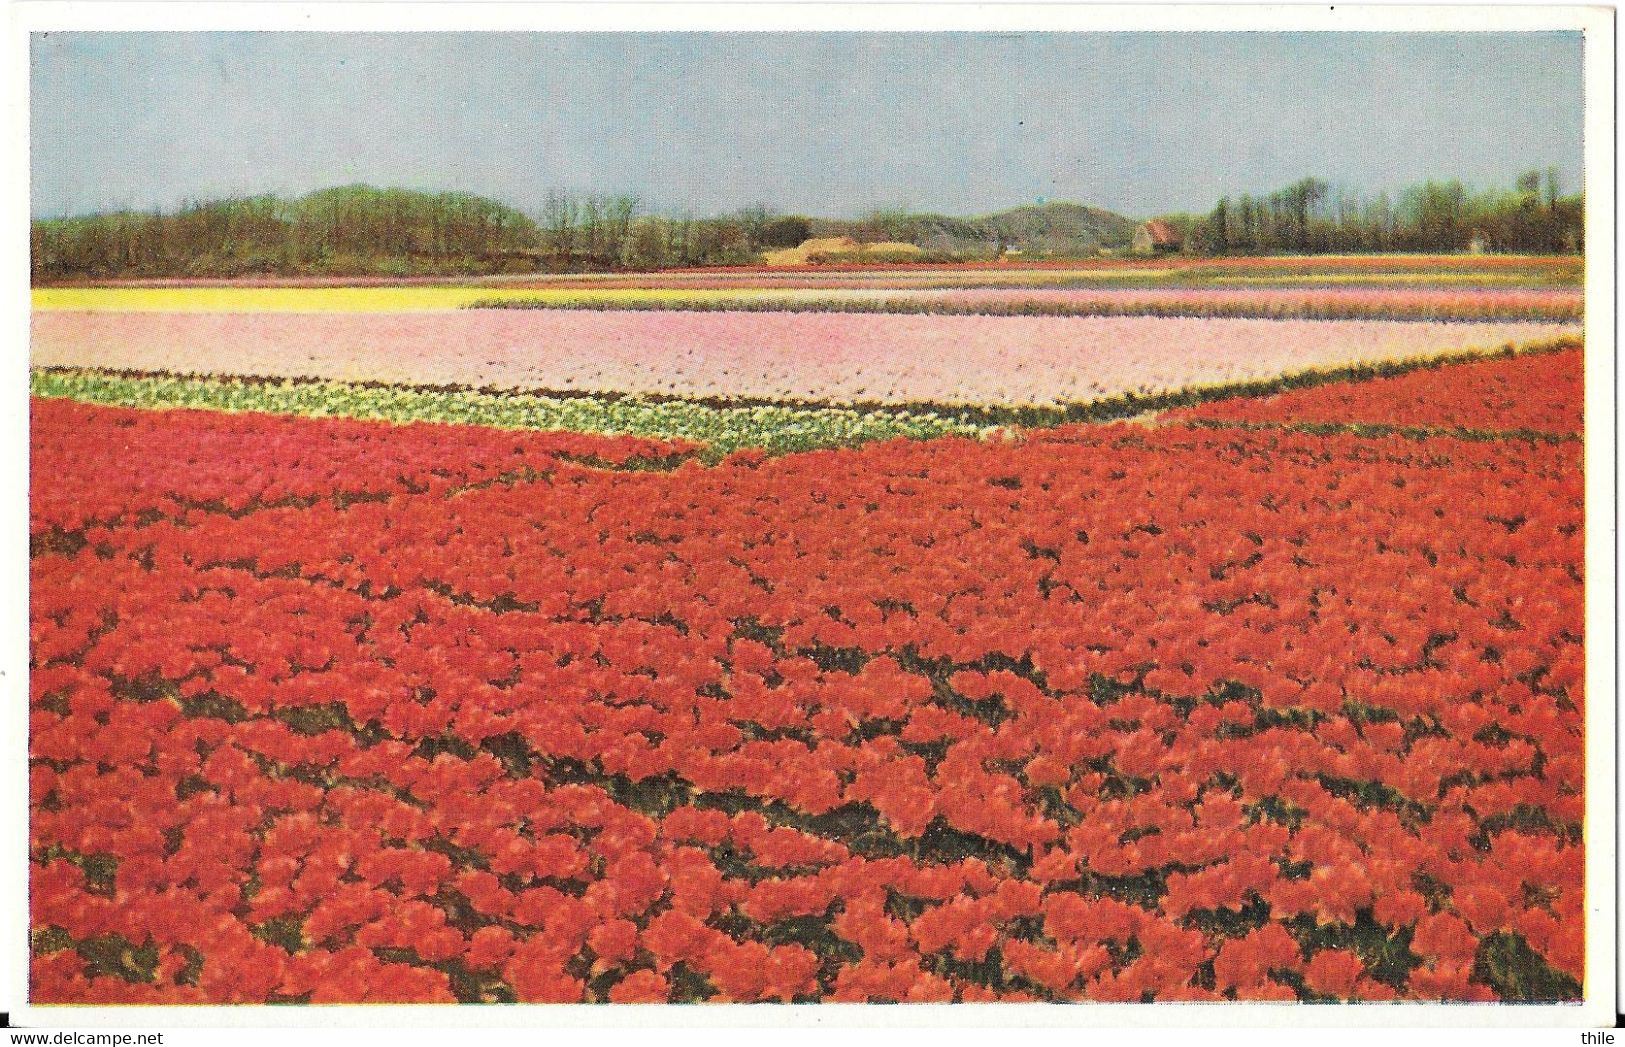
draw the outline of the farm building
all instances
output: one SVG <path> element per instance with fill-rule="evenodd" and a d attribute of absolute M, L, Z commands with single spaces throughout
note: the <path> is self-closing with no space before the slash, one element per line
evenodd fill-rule
<path fill-rule="evenodd" d="M 1132 249 L 1134 253 L 1144 255 L 1176 252 L 1182 248 L 1183 242 L 1179 232 L 1169 223 L 1158 218 L 1141 224 L 1135 229 L 1132 239 Z"/>
<path fill-rule="evenodd" d="M 808 239 L 797 247 L 763 252 L 763 264 L 771 266 L 797 266 L 822 263 L 833 258 L 851 261 L 882 261 L 898 256 L 918 255 L 923 253 L 921 248 L 911 243 L 894 242 L 862 243 L 849 236 Z"/>

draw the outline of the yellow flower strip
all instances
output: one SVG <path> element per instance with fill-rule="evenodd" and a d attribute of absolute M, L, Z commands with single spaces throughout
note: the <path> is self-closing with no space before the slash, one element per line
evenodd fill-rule
<path fill-rule="evenodd" d="M 646 305 L 699 300 L 733 300 L 754 295 L 779 300 L 801 296 L 828 296 L 828 291 L 769 290 L 771 291 L 625 288 L 582 290 L 529 290 L 484 286 L 388 286 L 380 287 L 173 287 L 151 288 L 107 287 L 39 288 L 31 292 L 34 310 L 110 311 L 115 312 L 404 312 L 457 310 L 479 300 L 539 300 L 550 305 Z"/>

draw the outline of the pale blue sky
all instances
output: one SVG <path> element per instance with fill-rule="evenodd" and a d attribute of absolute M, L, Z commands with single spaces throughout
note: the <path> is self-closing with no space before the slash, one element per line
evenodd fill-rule
<path fill-rule="evenodd" d="M 818 215 L 851 216 L 880 205 L 974 215 L 1041 198 L 1078 200 L 1135 215 L 1210 208 L 1220 194 L 1271 190 L 1308 174 L 1372 191 L 1439 176 L 1479 186 L 1509 185 L 1521 170 L 1557 165 L 1572 188 L 1582 170 L 1580 33 L 1378 34 L 1291 33 L 659 34 L 36 33 L 32 61 L 32 209 L 42 217 L 114 207 L 172 207 L 187 199 L 269 191 L 292 195 L 347 182 L 474 191 L 534 211 L 551 188 L 637 192 L 653 210 L 710 214 L 757 202 Z"/>

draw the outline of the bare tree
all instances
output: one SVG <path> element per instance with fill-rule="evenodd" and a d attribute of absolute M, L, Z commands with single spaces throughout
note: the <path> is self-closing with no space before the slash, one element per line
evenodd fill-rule
<path fill-rule="evenodd" d="M 559 190 L 550 190 L 543 211 L 543 225 L 548 251 L 565 265 L 569 264 L 577 249 L 577 223 L 579 219 L 579 205 L 569 193 Z"/>

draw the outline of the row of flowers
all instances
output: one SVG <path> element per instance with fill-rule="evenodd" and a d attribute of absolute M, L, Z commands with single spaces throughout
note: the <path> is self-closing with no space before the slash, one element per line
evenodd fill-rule
<path fill-rule="evenodd" d="M 417 424 L 390 427 L 347 418 L 309 419 L 265 414 L 233 415 L 207 411 L 145 411 L 94 406 L 67 399 L 31 400 L 31 531 L 37 536 L 51 531 L 78 532 L 91 525 L 138 521 L 201 506 L 232 514 L 263 505 L 371 497 L 406 491 L 435 493 L 512 474 L 545 470 L 564 458 L 588 458 L 610 464 L 690 453 L 697 445 L 682 441 L 590 436 L 567 432 L 511 432 L 481 427 Z M 126 465 L 109 472 L 109 460 Z"/>
<path fill-rule="evenodd" d="M 1194 388 L 1271 383 L 1303 371 L 1370 368 L 1579 337 L 1579 324 L 1572 320 L 1334 320 L 1152 316 L 1010 316 L 761 312 L 582 311 L 480 309 L 393 313 L 40 311 L 31 316 L 30 359 L 39 368 L 96 368 L 200 376 L 253 376 L 321 382 L 550 391 L 565 399 L 631 398 L 731 404 L 771 401 L 966 413 L 965 409 L 1051 412 L 1137 397 L 1175 398 Z"/>
<path fill-rule="evenodd" d="M 1359 383 L 1344 383 L 1291 391 L 1260 399 L 1240 398 L 1169 412 L 1169 418 L 1232 422 L 1315 424 L 1374 424 L 1500 432 L 1513 431 L 1577 436 L 1582 428 L 1584 363 L 1582 349 L 1575 347 L 1549 352 L 1478 361 L 1466 366 L 1447 365 Z"/>

